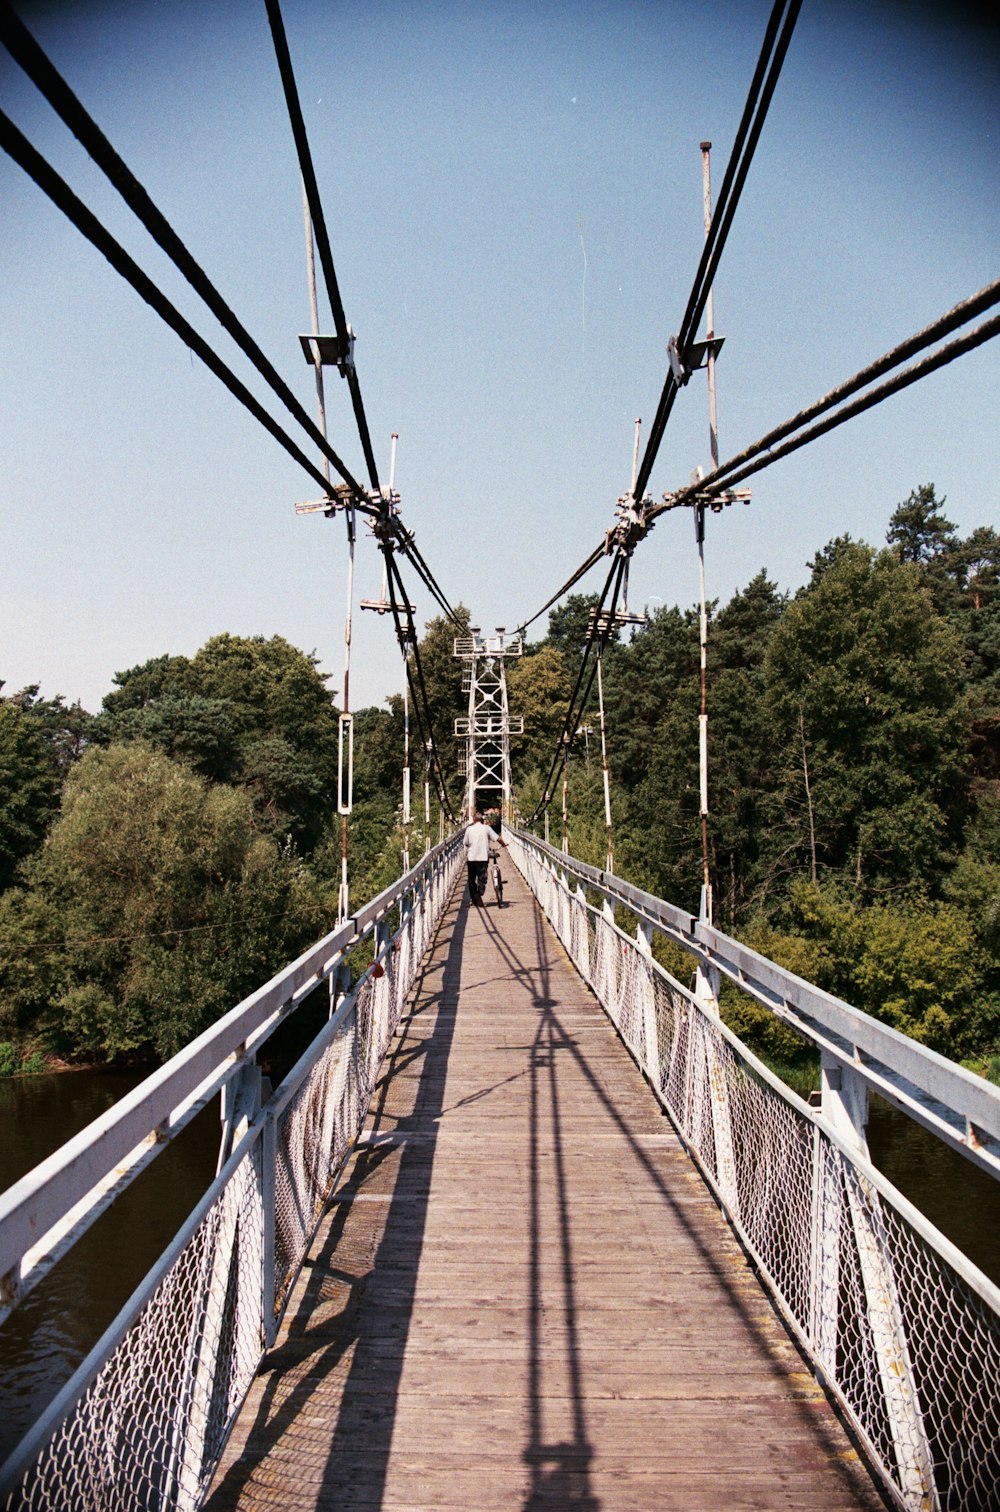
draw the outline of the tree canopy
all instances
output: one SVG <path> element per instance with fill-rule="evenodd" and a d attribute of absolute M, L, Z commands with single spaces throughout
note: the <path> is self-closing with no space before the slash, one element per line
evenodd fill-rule
<path fill-rule="evenodd" d="M 319 893 L 290 849 L 258 831 L 249 795 L 205 779 L 142 741 L 89 751 L 67 777 L 59 815 L 43 848 L 26 867 L 23 888 L 11 889 L 0 903 L 0 937 L 3 941 L 3 1027 L 14 1034 L 29 1030 L 59 1054 L 109 1058 L 169 1056 L 262 981 L 318 932 L 322 920 Z"/>
<path fill-rule="evenodd" d="M 709 863 L 717 924 L 945 1053 L 1000 1062 L 1000 538 L 991 525 L 961 537 L 932 484 L 924 484 L 894 509 L 883 550 L 839 535 L 815 554 L 807 583 L 790 597 L 760 571 L 724 605 L 710 605 L 708 655 Z M 119 674 L 97 717 L 30 687 L 0 702 L 0 1037 L 67 1055 L 113 1058 L 167 1055 L 329 922 L 342 858 L 337 802 L 338 713 L 315 659 L 276 637 L 218 635 L 191 657 L 162 655 Z M 703 870 L 699 794 L 699 631 L 697 610 L 662 606 L 605 646 L 602 663 L 616 870 L 650 890 L 696 912 Z M 410 707 L 411 827 L 402 831 L 403 699 L 394 695 L 384 708 L 354 712 L 354 809 L 347 827 L 352 900 L 370 897 L 398 874 L 402 851 L 437 836 L 438 800 L 425 827 L 422 797 L 427 758 L 417 708 Z M 524 718 L 524 734 L 511 740 L 516 800 L 530 813 L 557 754 L 590 623 L 593 596 L 575 593 L 550 615 L 548 634 L 507 667 L 511 712 Z M 434 735 L 454 808 L 464 787 L 454 722 L 469 706 L 451 620 L 429 620 L 418 650 Z M 596 687 L 567 753 L 569 845 L 577 856 L 604 866 L 606 837 Z M 772 1051 L 787 1050 L 787 1033 L 770 1017 L 741 1010 L 740 1028 Z"/>
<path fill-rule="evenodd" d="M 260 825 L 273 834 L 289 834 L 305 853 L 318 844 L 331 809 L 336 803 L 338 725 L 336 709 L 315 657 L 305 655 L 280 637 L 241 637 L 225 634 L 212 638 L 193 657 L 161 656 L 115 676 L 116 687 L 105 699 L 94 737 L 107 744 L 140 740 L 157 747 L 213 781 L 239 785 L 251 795 Z"/>

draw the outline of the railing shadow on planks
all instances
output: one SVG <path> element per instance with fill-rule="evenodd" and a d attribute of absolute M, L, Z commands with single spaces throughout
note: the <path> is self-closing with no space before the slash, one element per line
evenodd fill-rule
<path fill-rule="evenodd" d="M 1000 1092 L 970 1073 L 814 987 L 675 907 L 549 847 L 523 831 L 507 829 L 511 855 L 700 1168 L 821 1380 L 848 1416 L 892 1502 L 903 1508 L 974 1512 L 1000 1507 L 1000 1291 L 870 1164 L 865 1137 L 869 1091 L 874 1090 L 1000 1179 Z M 329 934 L 0 1199 L 0 1317 L 8 1313 L 122 1189 L 221 1088 L 224 1139 L 215 1183 L 132 1299 L 0 1473 L 0 1496 L 8 1509 L 81 1506 L 190 1511 L 200 1505 L 254 1373 L 273 1342 L 296 1275 L 364 1119 L 379 1069 L 461 864 L 461 837 L 453 837 L 343 926 Z M 776 1078 L 722 1022 L 717 1001 L 724 977 L 820 1049 L 823 1100 L 814 1109 Z M 280 1022 L 326 983 L 331 1015 L 323 1031 L 263 1107 L 257 1053 Z M 695 972 L 686 987 L 653 958 L 657 933 L 689 952 Z M 352 986 L 349 957 L 370 940 L 375 959 Z"/>
<path fill-rule="evenodd" d="M 1000 1290 L 870 1163 L 865 1135 L 869 1092 L 875 1091 L 1000 1180 L 1000 1089 L 767 960 L 695 917 L 516 830 L 508 834 L 512 856 L 577 969 L 596 995 L 706 1179 L 823 1384 L 844 1410 L 892 1502 L 903 1508 L 966 1512 L 1000 1509 Z M 821 1052 L 821 1103 L 817 1109 L 800 1098 L 755 1057 L 719 1016 L 719 990 L 723 977 L 773 1013 Z M 690 953 L 695 973 L 686 987 L 653 959 L 653 938 L 660 933 Z"/>
<path fill-rule="evenodd" d="M 251 995 L 100 1118 L 0 1197 L 0 1318 L 6 1317 L 124 1188 L 221 1090 L 223 1131 L 218 1176 L 181 1231 L 68 1383 L 0 1470 L 0 1505 L 10 1509 L 129 1508 L 133 1512 L 186 1512 L 200 1505 L 240 1406 L 267 1349 L 273 1344 L 291 1290 L 333 1189 L 360 1131 L 387 1050 L 453 886 L 462 853 L 460 835 L 435 848 L 410 872 Z M 324 984 L 329 993 L 329 1021 L 263 1107 L 258 1051 L 295 1009 Z M 351 956 L 366 944 L 374 958 L 352 984 Z"/>

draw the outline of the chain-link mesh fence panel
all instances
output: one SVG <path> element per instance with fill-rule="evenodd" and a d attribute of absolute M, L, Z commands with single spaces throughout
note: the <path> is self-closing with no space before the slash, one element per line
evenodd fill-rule
<path fill-rule="evenodd" d="M 162 1512 L 163 1508 L 193 1509 L 219 1456 L 233 1414 L 246 1393 L 260 1359 L 262 1340 L 261 1297 L 262 1257 L 260 1140 L 242 1159 L 133 1324 L 7 1500 L 8 1508 L 38 1510 L 92 1508 L 107 1512 Z"/>
<path fill-rule="evenodd" d="M 153 1272 L 148 1296 L 131 1320 L 122 1320 L 102 1359 L 80 1368 L 85 1384 L 57 1424 L 25 1460 L 27 1466 L 0 1503 L 9 1512 L 191 1512 L 200 1504 L 235 1419 L 347 1155 L 359 1133 L 399 1016 L 451 891 L 461 852 L 456 841 L 417 887 L 394 940 L 382 939 L 374 964 L 307 1053 L 294 1089 L 265 1106 L 203 1204 L 205 1210 L 175 1241 L 176 1254 Z"/>
<path fill-rule="evenodd" d="M 809 1109 L 760 1068 L 718 1018 L 644 953 L 642 944 L 612 923 L 606 912 L 588 906 L 589 949 L 580 950 L 580 923 L 566 924 L 570 882 L 557 865 L 516 838 L 511 853 L 575 964 L 598 998 L 719 1195 L 790 1323 L 833 1393 L 842 1402 L 892 1495 L 902 1506 L 946 1512 L 1000 1512 L 1000 1315 L 946 1257 L 947 1242 L 928 1225 L 911 1222 L 908 1203 L 862 1159 L 829 1135 Z"/>

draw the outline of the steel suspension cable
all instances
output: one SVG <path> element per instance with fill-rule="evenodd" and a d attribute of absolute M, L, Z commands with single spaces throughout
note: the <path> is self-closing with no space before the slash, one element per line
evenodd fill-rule
<path fill-rule="evenodd" d="M 351 340 L 334 266 L 331 248 L 280 8 L 279 0 L 265 0 L 280 75 L 303 183 L 305 188 L 328 296 L 344 361 L 343 369 L 348 381 L 354 412 L 372 489 L 379 491 L 378 472 L 358 380 L 351 352 Z"/>
<path fill-rule="evenodd" d="M 372 489 L 378 493 L 380 485 L 359 382 L 351 353 L 351 339 L 333 260 L 332 252 L 281 11 L 280 0 L 265 0 L 268 17 L 305 194 L 340 348 L 345 358 L 342 369 L 347 379 Z M 456 625 L 461 623 L 419 551 L 411 535 L 396 522 L 392 525 L 400 547 L 445 613 Z"/>
<path fill-rule="evenodd" d="M 773 5 L 729 161 L 724 174 L 709 232 L 705 241 L 677 339 L 681 355 L 693 339 L 705 307 L 775 89 L 801 5 L 801 0 L 776 0 Z M 667 373 L 641 461 L 632 484 L 631 498 L 641 499 L 645 491 L 674 402 L 680 387 L 672 368 Z M 522 632 L 537 619 L 584 576 L 606 550 L 598 546 L 568 581 L 539 611 L 519 627 Z"/>
<path fill-rule="evenodd" d="M 692 289 L 677 340 L 682 351 L 696 335 L 761 134 L 801 7 L 801 0 L 775 0 L 764 41 L 734 145 L 725 171 Z M 787 3 L 788 9 L 783 21 L 780 16 Z"/>
<path fill-rule="evenodd" d="M 407 661 L 407 674 L 414 700 L 414 709 L 426 748 L 430 751 L 437 776 L 436 784 L 441 802 L 453 822 L 457 820 L 446 788 L 442 763 L 434 736 L 433 721 L 419 650 L 418 640 L 412 611 L 391 545 L 384 548 L 390 604 L 396 625 L 398 639 Z M 408 647 L 412 650 L 414 678 L 409 665 Z M 405 611 L 406 629 L 402 626 L 401 609 Z M 421 707 L 426 720 L 426 735 L 420 713 Z M 397 588 L 402 601 L 397 598 Z"/>
<path fill-rule="evenodd" d="M 538 611 L 518 627 L 518 633 L 523 634 L 527 627 L 536 621 L 580 580 L 606 553 L 604 543 L 594 550 L 587 559 L 576 571 Z"/>
<path fill-rule="evenodd" d="M 1000 301 L 1000 279 L 888 353 L 724 463 L 700 482 L 685 488 L 650 510 L 650 519 L 690 501 L 700 494 L 717 494 L 764 468 L 956 359 L 1000 333 L 1000 315 L 995 316 L 898 373 L 815 424 L 807 423 L 826 412 L 881 374 L 976 314 Z M 790 436 L 783 446 L 775 444 Z"/>
<path fill-rule="evenodd" d="M 102 171 L 138 219 L 187 280 L 249 360 L 347 484 L 365 499 L 360 486 L 284 380 L 239 320 L 192 254 L 10 5 L 7 0 L 0 0 L 0 40 Z"/>
<path fill-rule="evenodd" d="M 394 540 L 400 550 L 408 559 L 449 620 L 458 627 L 462 629 L 462 621 L 448 601 L 419 550 L 411 532 L 405 529 L 398 520 L 394 520 L 391 527 Z"/>
<path fill-rule="evenodd" d="M 326 491 L 326 478 L 241 381 L 138 265 L 61 177 L 33 146 L 4 112 L 0 111 L 0 145 L 24 170 L 142 298 L 185 343 L 296 462 Z"/>
<path fill-rule="evenodd" d="M 570 698 L 564 722 L 556 743 L 556 748 L 543 787 L 542 796 L 527 822 L 531 824 L 544 807 L 551 801 L 550 784 L 566 752 L 577 719 L 575 713 L 578 703 L 582 714 L 593 680 L 593 669 L 581 700 L 578 696 L 586 674 L 591 653 L 599 633 L 605 641 L 612 625 L 619 591 L 626 567 L 626 559 L 620 556 L 615 558 L 593 615 L 592 627 L 585 644 L 581 663 Z M 603 631 L 599 629 L 604 606 L 613 588 L 611 615 Z"/>
<path fill-rule="evenodd" d="M 646 518 L 650 523 L 667 511 L 693 502 L 699 495 L 718 494 L 747 477 L 936 370 L 998 334 L 996 320 L 987 321 L 855 401 L 853 405 L 842 408 L 821 425 L 811 426 L 778 450 L 775 445 L 902 362 L 1000 302 L 1000 280 L 994 281 L 917 333 L 909 337 L 838 386 L 713 470 L 705 479 L 685 487 L 649 509 Z M 606 552 L 603 542 L 585 561 L 567 586 L 571 585 Z M 566 586 L 551 600 L 550 605 L 566 591 Z"/>
<path fill-rule="evenodd" d="M 801 0 L 775 0 L 733 148 L 723 179 L 709 235 L 705 242 L 677 340 L 678 351 L 682 358 L 697 329 L 754 155 L 800 8 Z M 641 498 L 645 491 L 680 384 L 671 367 L 667 374 L 635 481 L 632 497 Z"/>

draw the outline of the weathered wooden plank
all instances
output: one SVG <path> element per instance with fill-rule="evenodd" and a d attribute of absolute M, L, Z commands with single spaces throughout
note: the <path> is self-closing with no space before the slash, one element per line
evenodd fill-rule
<path fill-rule="evenodd" d="M 216 1480 L 210 1508 L 420 1509 L 569 1508 L 842 1509 L 882 1505 L 824 1396 L 774 1313 L 711 1197 L 607 1022 L 515 876 L 507 885 L 514 907 L 477 913 L 456 896 L 377 1093 L 369 1123 L 310 1257 L 277 1347 L 265 1363 Z"/>

